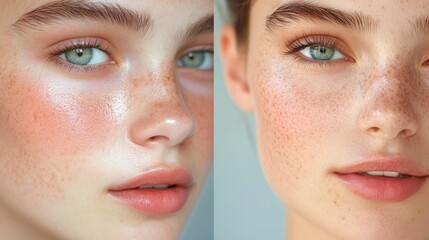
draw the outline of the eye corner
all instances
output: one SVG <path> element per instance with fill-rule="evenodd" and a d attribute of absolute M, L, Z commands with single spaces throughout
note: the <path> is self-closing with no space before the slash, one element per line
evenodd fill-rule
<path fill-rule="evenodd" d="M 421 62 L 423 63 L 419 64 L 424 67 L 425 67 L 429 66 L 429 59 L 427 59 Z"/>

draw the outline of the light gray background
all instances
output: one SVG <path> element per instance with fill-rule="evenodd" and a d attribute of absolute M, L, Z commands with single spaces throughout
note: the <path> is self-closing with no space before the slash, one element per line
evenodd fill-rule
<path fill-rule="evenodd" d="M 225 89 L 218 49 L 219 32 L 221 28 L 226 10 L 223 0 L 218 0 L 215 7 L 215 116 L 215 130 L 214 199 L 215 214 L 214 221 L 214 229 L 215 239 L 222 240 L 231 240 L 244 239 L 249 240 L 274 239 L 284 239 L 284 209 L 281 203 L 270 189 L 265 180 L 258 162 L 254 138 L 254 121 L 251 115 L 242 112 L 235 107 Z M 251 127 L 251 131 L 247 131 L 246 122 Z"/>

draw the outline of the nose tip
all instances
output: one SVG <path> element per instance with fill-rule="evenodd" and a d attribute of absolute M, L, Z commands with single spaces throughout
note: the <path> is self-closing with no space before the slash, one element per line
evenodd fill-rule
<path fill-rule="evenodd" d="M 418 125 L 414 117 L 411 117 L 412 113 L 406 114 L 398 114 L 386 112 L 376 112 L 367 116 L 367 120 L 364 120 L 360 127 L 363 131 L 372 136 L 379 136 L 386 139 L 393 139 L 398 137 L 401 138 L 405 138 L 409 137 L 413 135 L 417 132 Z"/>
<path fill-rule="evenodd" d="M 376 137 L 380 137 L 385 139 L 404 138 L 412 136 L 418 131 L 419 126 L 416 113 L 410 97 L 409 85 L 412 80 L 408 79 L 389 77 L 391 78 L 382 78 L 375 81 L 380 85 L 375 85 L 364 98 L 359 118 L 359 126 L 362 131 L 371 136 Z"/>
<path fill-rule="evenodd" d="M 192 136 L 194 132 L 194 125 L 193 120 L 187 118 L 181 119 L 169 117 L 165 117 L 164 119 L 158 119 L 158 121 L 154 119 L 149 120 L 145 122 L 141 121 L 135 125 L 131 131 L 130 136 L 131 140 L 136 144 L 142 146 L 147 146 L 155 144 L 162 144 L 171 147 L 175 146 L 179 144 Z"/>
<path fill-rule="evenodd" d="M 129 133 L 131 141 L 136 144 L 141 146 L 148 147 L 152 145 L 164 145 L 168 147 L 176 146 L 192 136 L 194 132 L 194 119 L 188 111 L 181 106 L 169 106 L 166 108 L 158 108 L 154 113 L 146 115 L 145 117 L 140 117 L 132 126 Z"/>

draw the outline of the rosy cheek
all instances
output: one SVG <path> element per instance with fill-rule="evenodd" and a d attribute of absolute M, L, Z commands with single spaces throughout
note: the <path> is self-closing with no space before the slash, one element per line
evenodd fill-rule
<path fill-rule="evenodd" d="M 106 134 L 113 124 L 111 120 L 112 110 L 108 104 L 109 101 L 105 99 L 99 99 L 89 96 L 92 94 L 70 92 L 59 89 L 47 87 L 41 84 L 34 84 L 38 79 L 26 79 L 19 76 L 15 78 L 11 78 L 7 80 L 8 82 L 3 101 L 2 111 L 8 117 L 0 119 L 1 123 L 11 135 L 27 145 L 31 144 L 32 147 L 48 150 L 52 153 L 71 155 L 89 150 L 95 148 L 106 138 Z"/>
<path fill-rule="evenodd" d="M 281 192 L 285 190 L 286 185 L 288 190 L 301 186 L 306 175 L 313 174 L 311 170 L 322 164 L 323 157 L 319 157 L 326 148 L 326 139 L 333 139 L 333 133 L 338 132 L 335 128 L 341 125 L 342 104 L 346 101 L 344 92 L 340 91 L 321 94 L 303 86 L 298 78 L 292 75 L 284 76 L 271 74 L 261 80 L 254 79 L 253 89 L 257 108 L 256 113 L 260 154 L 264 171 L 272 186 Z"/>
<path fill-rule="evenodd" d="M 3 72 L 0 84 L 0 142 L 3 147 L 0 151 L 0 173 L 3 177 L 0 189 L 8 189 L 12 186 L 21 186 L 10 191 L 11 195 L 21 196 L 32 199 L 40 194 L 40 198 L 47 199 L 51 197 L 59 197 L 63 195 L 63 187 L 70 185 L 71 179 L 78 177 L 82 167 L 90 163 L 99 149 L 107 143 L 109 132 L 116 126 L 126 107 L 126 101 L 121 94 L 111 94 L 83 91 L 78 92 L 67 90 L 63 90 L 45 85 L 46 81 L 37 81 L 44 78 L 32 78 L 19 73 L 10 71 L 7 75 Z"/>

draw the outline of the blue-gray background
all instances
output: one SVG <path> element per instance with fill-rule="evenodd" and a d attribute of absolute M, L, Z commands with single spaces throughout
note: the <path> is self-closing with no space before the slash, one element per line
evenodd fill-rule
<path fill-rule="evenodd" d="M 215 11 L 215 137 L 214 190 L 214 229 L 215 239 L 224 240 L 231 240 L 244 239 L 249 240 L 274 239 L 284 239 L 284 209 L 281 203 L 270 189 L 266 182 L 259 165 L 254 137 L 254 120 L 251 114 L 247 114 L 237 109 L 233 104 L 225 88 L 222 73 L 222 68 L 219 58 L 219 50 L 218 45 L 219 33 L 225 19 L 226 8 L 224 6 L 224 0 L 216 0 Z M 247 130 L 246 125 L 249 125 L 251 130 Z"/>

